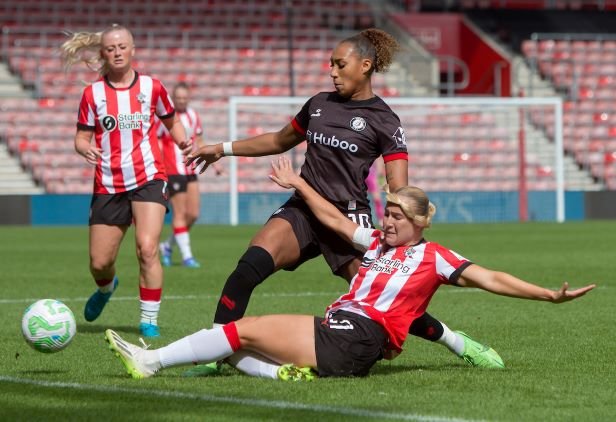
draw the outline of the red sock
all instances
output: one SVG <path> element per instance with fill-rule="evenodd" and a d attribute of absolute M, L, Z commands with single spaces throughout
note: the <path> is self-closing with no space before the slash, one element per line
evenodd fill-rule
<path fill-rule="evenodd" d="M 98 287 L 103 287 L 108 285 L 113 281 L 113 277 L 112 279 L 99 279 L 95 280 L 96 283 Z"/>
<path fill-rule="evenodd" d="M 174 235 L 175 235 L 187 232 L 189 231 L 187 227 L 174 227 L 173 230 Z"/>
<path fill-rule="evenodd" d="M 143 287 L 140 286 L 140 300 L 145 301 L 160 302 L 162 294 L 162 288 L 158 289 L 150 289 Z"/>
<path fill-rule="evenodd" d="M 223 330 L 232 349 L 235 352 L 241 348 L 240 340 L 239 335 L 237 331 L 237 328 L 234 322 L 229 323 L 223 326 Z"/>

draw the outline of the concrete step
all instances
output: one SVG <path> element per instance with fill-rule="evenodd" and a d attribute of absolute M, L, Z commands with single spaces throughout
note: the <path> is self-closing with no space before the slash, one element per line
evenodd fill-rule
<path fill-rule="evenodd" d="M 14 173 L 6 173 L 2 174 L 2 180 L 0 180 L 0 185 L 4 182 L 14 183 L 23 182 L 27 182 L 31 184 L 32 184 L 32 179 L 29 174 L 21 173 L 16 173 L 12 172 Z"/>
<path fill-rule="evenodd" d="M 0 83 L 0 95 L 4 96 L 5 97 L 13 97 L 18 96 L 24 92 L 24 91 L 20 84 L 16 83 Z M 19 97 L 22 98 L 24 97 Z"/>
<path fill-rule="evenodd" d="M 1 173 L 8 172 L 13 172 L 17 170 L 21 170 L 21 166 L 20 166 L 18 161 L 15 159 L 11 157 L 12 158 L 0 160 L 0 171 Z"/>
<path fill-rule="evenodd" d="M 21 79 L 15 75 L 11 73 L 6 63 L 0 63 L 0 98 L 32 98 L 32 92 L 26 89 L 22 86 Z"/>
<path fill-rule="evenodd" d="M 0 144 L 0 194 L 10 194 L 21 193 L 25 194 L 30 193 L 43 193 L 44 189 L 37 186 L 32 177 L 31 174 L 23 170 L 20 165 L 18 160 L 10 155 L 5 144 Z"/>
<path fill-rule="evenodd" d="M 19 186 L 15 187 L 9 186 L 0 186 L 0 195 L 36 195 L 45 193 L 44 189 L 37 187 L 29 187 Z"/>
<path fill-rule="evenodd" d="M 33 94 L 29 91 L 7 91 L 7 92 L 0 90 L 0 98 L 33 98 Z"/>

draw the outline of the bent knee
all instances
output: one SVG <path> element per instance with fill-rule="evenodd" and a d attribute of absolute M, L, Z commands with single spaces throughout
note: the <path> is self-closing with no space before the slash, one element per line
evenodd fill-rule
<path fill-rule="evenodd" d="M 244 317 L 234 322 L 235 324 L 242 347 L 249 347 L 254 345 L 255 340 L 259 337 L 258 333 L 260 329 L 259 326 L 263 321 L 263 317 L 259 316 L 247 316 L 249 317 Z"/>
<path fill-rule="evenodd" d="M 90 270 L 97 273 L 109 271 L 114 265 L 112 257 L 90 257 Z"/>
<path fill-rule="evenodd" d="M 145 263 L 159 259 L 158 258 L 158 246 L 156 242 L 146 241 L 148 242 L 143 242 L 138 244 L 136 249 L 138 258 L 140 261 Z"/>

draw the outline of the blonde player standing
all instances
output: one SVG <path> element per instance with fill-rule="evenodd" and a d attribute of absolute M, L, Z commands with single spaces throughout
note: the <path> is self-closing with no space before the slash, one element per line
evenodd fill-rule
<path fill-rule="evenodd" d="M 89 220 L 89 235 L 90 271 L 98 288 L 85 305 L 84 316 L 87 321 L 94 321 L 99 316 L 118 284 L 115 263 L 121 242 L 131 222 L 135 224 L 136 251 L 140 269 L 139 284 L 141 317 L 139 326 L 141 334 L 146 337 L 159 337 L 158 317 L 163 285 L 163 272 L 158 256 L 158 244 L 167 207 L 167 177 L 155 133 L 154 119 L 156 114 L 168 129 L 177 145 L 187 154 L 193 149 L 187 140 L 184 129 L 175 113 L 172 101 L 162 83 L 133 69 L 131 64 L 135 51 L 133 36 L 126 27 L 114 25 L 101 32 L 94 33 L 86 32 L 75 33 L 61 47 L 64 61 L 67 67 L 81 61 L 91 65 L 99 64 L 100 79 L 85 88 L 79 107 L 75 149 L 90 164 L 96 166 Z M 94 51 L 96 56 L 87 56 Z"/>
<path fill-rule="evenodd" d="M 161 125 L 158 132 L 162 147 L 165 166 L 169 179 L 169 195 L 173 213 L 172 222 L 172 234 L 164 241 L 159 244 L 162 266 L 170 266 L 172 262 L 172 247 L 177 244 L 181 254 L 183 266 L 190 268 L 199 268 L 200 264 L 193 256 L 190 240 L 189 230 L 198 218 L 200 210 L 200 200 L 199 185 L 196 173 L 192 166 L 186 166 L 182 152 L 165 126 Z M 194 147 L 204 146 L 202 122 L 198 114 L 189 104 L 190 98 L 190 91 L 187 83 L 181 82 L 173 88 L 172 97 L 177 114 L 185 129 L 188 138 L 192 140 Z M 216 164 L 214 168 L 217 175 L 222 174 L 222 168 Z"/>

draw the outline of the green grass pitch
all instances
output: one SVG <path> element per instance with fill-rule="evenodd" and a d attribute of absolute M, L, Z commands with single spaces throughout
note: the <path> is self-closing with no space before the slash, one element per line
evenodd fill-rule
<path fill-rule="evenodd" d="M 580 300 L 560 305 L 506 298 L 471 289 L 442 286 L 432 301 L 428 311 L 454 329 L 462 330 L 497 349 L 507 365 L 505 370 L 472 369 L 441 346 L 409 336 L 403 354 L 395 360 L 378 362 L 369 377 L 361 379 L 320 379 L 313 383 L 289 383 L 247 377 L 228 367 L 221 375 L 208 378 L 183 378 L 181 368 L 168 369 L 155 378 L 139 381 L 128 378 L 118 359 L 110 353 L 102 336 L 105 328 L 113 328 L 130 340 L 138 342 L 138 305 L 137 269 L 133 233 L 130 229 L 118 257 L 117 268 L 121 284 L 102 316 L 92 324 L 83 320 L 83 305 L 95 287 L 88 273 L 87 227 L 38 228 L 0 227 L 0 279 L 0 419 L 8 421 L 27 420 L 134 420 L 157 421 L 194 420 L 223 421 L 252 420 L 360 421 L 405 420 L 467 421 L 474 420 L 520 421 L 609 421 L 616 415 L 616 341 L 614 335 L 616 292 L 616 221 L 557 224 L 544 223 L 473 225 L 438 225 L 426 232 L 428 238 L 439 242 L 485 267 L 507 271 L 541 285 L 556 288 L 565 280 L 576 286 L 596 282 L 599 287 Z M 198 226 L 192 232 L 193 251 L 204 267 L 196 271 L 176 265 L 165 270 L 165 286 L 160 318 L 162 338 L 152 342 L 154 348 L 210 325 L 222 285 L 258 227 Z M 256 289 L 247 314 L 286 313 L 322 314 L 326 306 L 346 289 L 346 282 L 331 275 L 320 257 L 293 272 L 280 271 Z M 20 320 L 25 307 L 32 301 L 46 297 L 62 299 L 74 311 L 78 326 L 76 338 L 66 350 L 50 356 L 30 349 L 21 337 Z"/>

